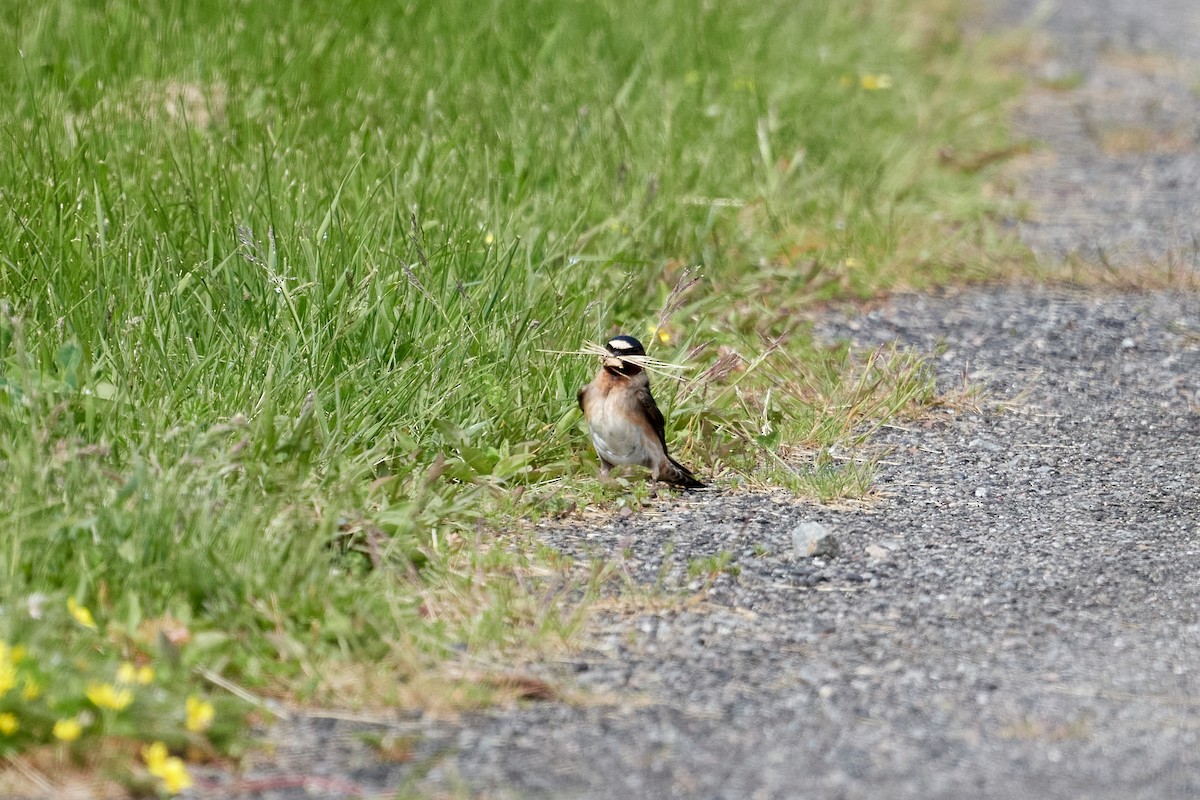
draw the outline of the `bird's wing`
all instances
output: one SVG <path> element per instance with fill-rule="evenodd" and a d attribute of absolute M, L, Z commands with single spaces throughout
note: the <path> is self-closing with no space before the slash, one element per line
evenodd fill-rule
<path fill-rule="evenodd" d="M 648 380 L 633 388 L 633 397 L 638 407 L 653 430 L 666 453 L 665 434 L 665 420 L 651 394 Z"/>

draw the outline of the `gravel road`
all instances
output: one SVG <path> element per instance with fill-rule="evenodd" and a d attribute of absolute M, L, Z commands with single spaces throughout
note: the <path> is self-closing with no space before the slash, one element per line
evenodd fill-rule
<path fill-rule="evenodd" d="M 594 619 L 579 656 L 541 667 L 545 676 L 593 694 L 591 704 L 544 702 L 448 722 L 416 720 L 367 723 L 308 716 L 275 729 L 276 753 L 237 778 L 209 770 L 192 796 L 271 798 L 382 796 L 399 788 L 422 795 L 534 798 L 1191 798 L 1200 796 L 1200 336 L 1200 297 L 1182 292 L 1115 294 L 1028 287 L 996 287 L 897 298 L 868 312 L 849 309 L 824 314 L 817 333 L 865 346 L 894 340 L 932 354 L 944 387 L 978 386 L 983 398 L 883 432 L 872 445 L 884 453 L 876 501 L 848 508 L 818 508 L 780 495 L 687 497 L 601 525 L 539 529 L 546 542 L 577 556 L 618 559 L 635 587 L 675 590 L 675 603 L 614 605 Z M 1132 266 L 1151 259 L 1195 266 L 1200 222 L 1200 70 L 1200 6 L 1193 0 L 1065 0 L 1057 5 L 1025 0 L 984 2 L 995 27 L 1031 21 L 1053 42 L 1018 126 L 1046 145 L 1025 183 L 1034 214 L 1019 229 L 1045 258 L 1079 256 Z M 839 541 L 838 554 L 813 560 L 794 556 L 791 529 L 802 520 L 824 523 Z M 363 734 L 419 735 L 411 761 L 389 764 L 363 742 Z M 689 576 L 689 563 L 726 553 L 730 567 L 714 577 Z"/>
<path fill-rule="evenodd" d="M 1034 214 L 1020 225 L 1022 236 L 1040 256 L 1053 259 L 1076 257 L 1117 267 L 1137 266 L 1148 258 L 1161 265 L 1200 268 L 1200 3 L 1190 0 L 984 0 L 991 26 L 1033 25 L 1045 51 L 1032 70 L 1032 88 L 1015 122 L 1018 131 L 1045 146 L 1030 157 L 1023 183 Z"/>

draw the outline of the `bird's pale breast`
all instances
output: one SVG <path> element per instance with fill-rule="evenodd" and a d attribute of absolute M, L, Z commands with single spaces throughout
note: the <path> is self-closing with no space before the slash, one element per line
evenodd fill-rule
<path fill-rule="evenodd" d="M 651 460 L 651 441 L 645 426 L 638 424 L 632 417 L 623 393 L 610 392 L 605 395 L 590 399 L 595 406 L 589 409 L 589 425 L 593 442 L 598 454 L 608 462 L 621 465 L 648 465 Z"/>

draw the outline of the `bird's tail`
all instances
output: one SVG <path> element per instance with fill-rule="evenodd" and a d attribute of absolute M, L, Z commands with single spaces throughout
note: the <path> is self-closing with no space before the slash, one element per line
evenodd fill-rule
<path fill-rule="evenodd" d="M 661 480 L 687 489 L 698 488 L 705 488 L 706 485 L 697 479 L 692 472 L 671 457 L 667 455 L 667 463 L 662 471 Z"/>

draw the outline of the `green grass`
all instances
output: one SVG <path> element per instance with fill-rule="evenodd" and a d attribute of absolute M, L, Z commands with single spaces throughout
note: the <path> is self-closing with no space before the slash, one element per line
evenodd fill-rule
<path fill-rule="evenodd" d="M 979 174 L 944 165 L 938 152 L 979 153 L 1003 145 L 1002 103 L 1009 90 L 957 36 L 951 6 L 908 0 L 848 4 L 597 0 L 378 2 L 15 0 L 0 16 L 0 530 L 0 638 L 37 640 L 44 659 L 81 633 L 64 613 L 33 621 L 14 611 L 35 592 L 61 607 L 68 596 L 92 608 L 108 643 L 88 649 L 97 670 L 123 658 L 162 659 L 157 639 L 135 633 L 165 619 L 189 629 L 195 662 L 258 691 L 339 699 L 337 675 L 387 675 L 385 702 L 423 702 L 407 690 L 445 659 L 558 642 L 578 624 L 581 594 L 540 577 L 516 520 L 617 498 L 625 488 L 600 485 L 573 396 L 595 367 L 593 359 L 552 354 L 624 330 L 651 342 L 653 356 L 694 365 L 691 382 L 656 384 L 676 453 L 722 486 L 781 484 L 825 499 L 866 490 L 870 469 L 834 460 L 828 448 L 858 441 L 877 424 L 934 400 L 929 370 L 904 352 L 861 357 L 812 345 L 800 316 L 816 300 L 985 275 L 996 243 Z M 682 294 L 671 292 L 692 264 L 702 281 Z"/>

